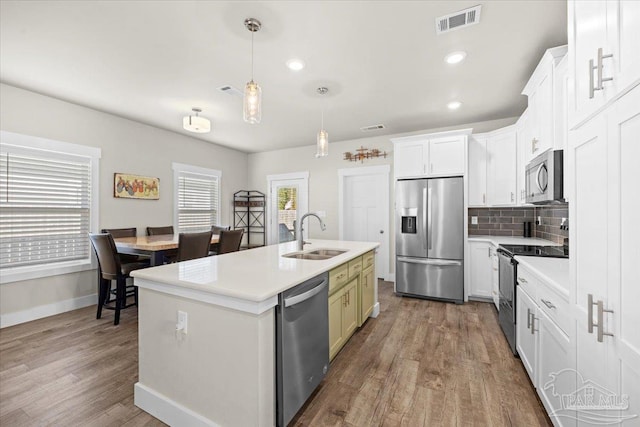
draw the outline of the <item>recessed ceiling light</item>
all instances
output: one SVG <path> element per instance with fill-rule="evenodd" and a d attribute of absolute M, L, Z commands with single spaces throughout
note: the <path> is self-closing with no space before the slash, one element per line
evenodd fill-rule
<path fill-rule="evenodd" d="M 305 62 L 299 59 L 291 59 L 286 62 L 287 67 L 292 70 L 294 71 L 298 71 L 303 69 L 305 66 Z"/>
<path fill-rule="evenodd" d="M 447 107 L 451 110 L 457 110 L 462 105 L 461 102 L 457 101 L 453 101 L 449 103 L 448 102 Z"/>
<path fill-rule="evenodd" d="M 445 61 L 449 64 L 456 64 L 462 62 L 465 58 L 467 54 L 463 51 L 457 51 L 449 54 L 445 57 Z"/>

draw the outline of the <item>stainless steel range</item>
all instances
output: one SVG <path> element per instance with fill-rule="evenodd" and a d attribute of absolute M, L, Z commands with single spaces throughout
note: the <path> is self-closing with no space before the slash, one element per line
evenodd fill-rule
<path fill-rule="evenodd" d="M 514 355 L 517 355 L 516 344 L 516 302 L 517 268 L 518 263 L 513 256 L 534 256 L 545 257 L 568 258 L 568 245 L 566 244 L 560 247 L 542 246 L 518 245 L 500 245 L 497 251 L 499 258 L 499 314 L 498 312 L 499 323 Z"/>

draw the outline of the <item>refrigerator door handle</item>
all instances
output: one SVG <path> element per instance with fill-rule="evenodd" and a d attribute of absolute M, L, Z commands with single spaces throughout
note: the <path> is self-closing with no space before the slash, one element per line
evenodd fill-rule
<path fill-rule="evenodd" d="M 426 231 L 427 227 L 426 222 L 427 212 L 427 189 L 425 186 L 423 189 L 422 202 L 423 200 L 422 213 L 422 225 L 423 233 Z M 422 238 L 423 243 L 423 247 L 427 250 L 426 243 L 427 245 L 426 239 Z"/>
<path fill-rule="evenodd" d="M 428 249 L 431 250 L 432 248 L 432 194 L 432 190 L 431 186 L 429 186 L 428 193 L 428 227 L 427 231 Z"/>
<path fill-rule="evenodd" d="M 451 260 L 443 260 L 437 259 L 419 258 L 397 257 L 398 262 L 401 262 L 413 264 L 420 264 L 438 266 L 461 266 L 463 261 Z"/>

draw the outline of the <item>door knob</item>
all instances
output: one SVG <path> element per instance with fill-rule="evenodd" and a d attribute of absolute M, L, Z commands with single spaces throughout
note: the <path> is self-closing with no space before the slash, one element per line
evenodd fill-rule
<path fill-rule="evenodd" d="M 384 234 L 384 230 L 380 230 L 379 232 L 380 234 Z"/>

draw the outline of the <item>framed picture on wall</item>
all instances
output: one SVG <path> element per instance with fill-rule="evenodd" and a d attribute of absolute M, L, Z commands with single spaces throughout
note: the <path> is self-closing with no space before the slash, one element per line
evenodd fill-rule
<path fill-rule="evenodd" d="M 122 173 L 114 173 L 114 197 L 117 198 L 139 199 L 150 200 L 159 200 L 159 178 L 142 176 Z"/>

